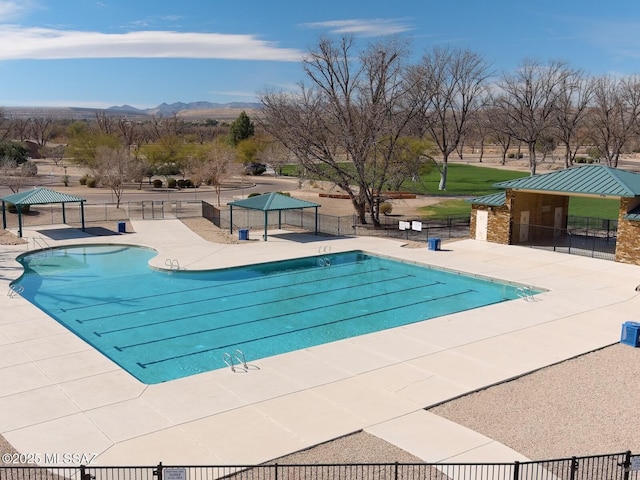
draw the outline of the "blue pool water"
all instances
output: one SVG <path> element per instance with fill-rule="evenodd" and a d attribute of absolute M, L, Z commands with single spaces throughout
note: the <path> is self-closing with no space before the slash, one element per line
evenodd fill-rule
<path fill-rule="evenodd" d="M 25 272 L 16 283 L 24 287 L 23 296 L 144 383 L 153 384 L 224 367 L 223 354 L 240 349 L 249 361 L 517 298 L 516 286 L 372 256 L 358 251 L 203 272 L 159 271 L 148 267 L 148 261 L 157 253 L 150 249 L 109 245 L 93 245 L 62 248 L 20 256 Z"/>

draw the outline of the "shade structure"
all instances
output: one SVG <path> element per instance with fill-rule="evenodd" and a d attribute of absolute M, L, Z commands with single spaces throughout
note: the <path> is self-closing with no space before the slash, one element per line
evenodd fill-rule
<path fill-rule="evenodd" d="M 267 241 L 268 213 L 272 211 L 294 210 L 298 209 L 311 208 L 315 209 L 315 232 L 316 236 L 318 232 L 318 210 L 319 204 L 298 199 L 275 192 L 271 192 L 228 203 L 230 210 L 230 233 L 233 233 L 233 207 L 254 210 L 259 210 L 264 212 L 264 240 Z M 281 218 L 279 215 L 279 229 L 281 226 Z"/>
<path fill-rule="evenodd" d="M 18 235 L 22 238 L 22 211 L 25 206 L 48 204 L 61 203 L 62 205 L 63 223 L 66 223 L 65 203 L 80 203 L 81 209 L 81 213 L 82 231 L 85 231 L 84 206 L 85 199 L 71 195 L 66 194 L 42 187 L 37 187 L 29 190 L 12 194 L 1 198 L 2 204 L 3 230 L 7 227 L 6 217 L 7 203 L 15 205 L 18 216 Z"/>

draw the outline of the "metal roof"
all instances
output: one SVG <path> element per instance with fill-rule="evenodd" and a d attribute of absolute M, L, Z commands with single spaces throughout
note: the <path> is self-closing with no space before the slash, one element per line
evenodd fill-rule
<path fill-rule="evenodd" d="M 624 218 L 631 221 L 640 221 L 640 205 L 639 205 L 627 213 Z"/>
<path fill-rule="evenodd" d="M 483 196 L 470 199 L 466 201 L 475 204 L 499 207 L 505 205 L 506 199 L 506 192 L 499 192 L 492 194 Z"/>
<path fill-rule="evenodd" d="M 11 203 L 15 205 L 32 205 L 57 203 L 84 202 L 85 199 L 51 190 L 43 187 L 38 187 L 31 190 L 15 193 L 1 198 L 2 201 Z"/>
<path fill-rule="evenodd" d="M 286 210 L 319 207 L 321 206 L 319 204 L 298 199 L 289 196 L 274 192 L 273 192 L 227 203 L 231 206 L 263 211 Z"/>
<path fill-rule="evenodd" d="M 633 197 L 640 195 L 640 174 L 601 165 L 584 165 L 545 174 L 541 174 L 498 183 L 493 186 L 507 189 L 540 191 L 571 194 L 582 194 L 598 196 Z"/>

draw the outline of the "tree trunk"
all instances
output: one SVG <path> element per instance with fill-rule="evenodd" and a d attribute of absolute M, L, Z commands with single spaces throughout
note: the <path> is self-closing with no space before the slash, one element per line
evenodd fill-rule
<path fill-rule="evenodd" d="M 530 168 L 530 173 L 532 176 L 536 174 L 536 170 L 537 164 L 536 159 L 535 142 L 531 142 L 529 143 L 528 144 L 529 160 Z"/>
<path fill-rule="evenodd" d="M 446 156 L 443 160 L 443 164 L 440 170 L 440 180 L 438 189 L 441 191 L 445 191 L 446 190 L 446 186 L 448 169 L 448 159 Z"/>

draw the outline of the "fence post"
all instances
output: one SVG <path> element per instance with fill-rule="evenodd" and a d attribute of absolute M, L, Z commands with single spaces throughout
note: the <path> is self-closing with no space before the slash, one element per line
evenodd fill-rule
<path fill-rule="evenodd" d="M 153 475 L 157 477 L 157 480 L 162 480 L 163 476 L 163 472 L 162 471 L 163 469 L 162 462 L 159 462 L 158 466 L 156 468 L 153 472 Z"/>
<path fill-rule="evenodd" d="M 275 469 L 274 478 L 274 480 L 278 480 L 278 464 L 277 461 L 274 465 Z"/>
<path fill-rule="evenodd" d="M 80 465 L 80 479 L 83 480 L 89 480 L 91 479 L 91 475 L 86 472 L 86 469 L 85 465 Z"/>
<path fill-rule="evenodd" d="M 394 474 L 394 480 L 398 480 L 398 465 L 399 467 L 397 460 L 394 465 L 395 465 Z"/>
<path fill-rule="evenodd" d="M 625 451 L 625 457 L 623 465 L 624 471 L 623 480 L 629 480 L 630 476 L 631 464 L 631 451 L 627 451 L 626 453 Z"/>
<path fill-rule="evenodd" d="M 519 480 L 520 472 L 520 463 L 519 461 L 515 461 L 514 463 L 514 467 L 513 480 Z"/>
<path fill-rule="evenodd" d="M 570 480 L 575 480 L 575 477 L 579 466 L 577 458 L 574 455 L 571 459 L 570 472 Z"/>

